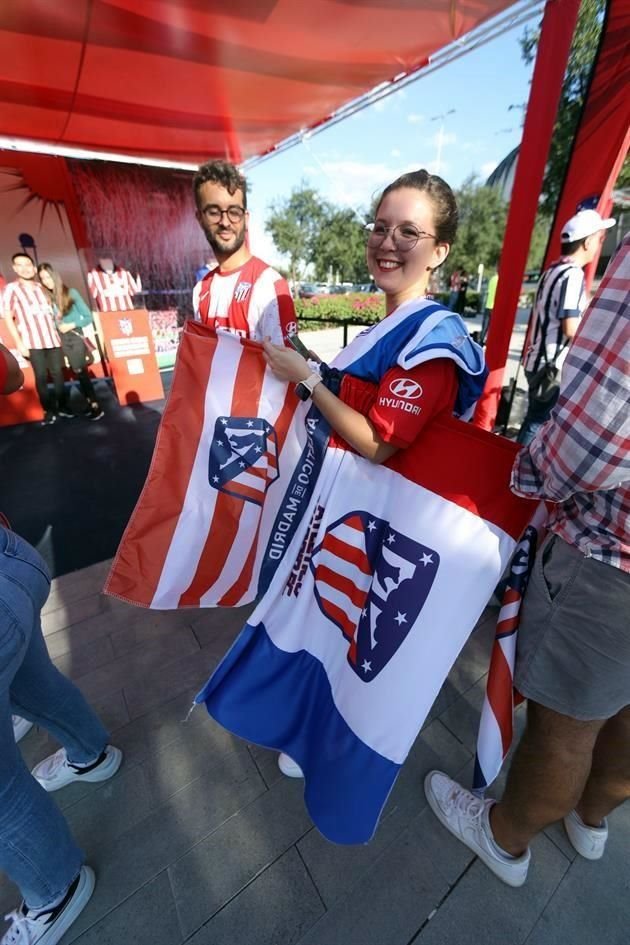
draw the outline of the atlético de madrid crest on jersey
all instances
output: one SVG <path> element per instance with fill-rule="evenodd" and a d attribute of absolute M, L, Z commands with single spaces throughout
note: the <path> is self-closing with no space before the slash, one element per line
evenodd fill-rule
<path fill-rule="evenodd" d="M 389 662 L 395 654 L 419 616 L 433 584 L 439 565 L 439 553 L 390 527 L 389 523 L 364 511 L 355 511 L 347 514 L 328 527 L 321 542 L 314 551 L 310 565 L 314 575 L 315 595 L 319 608 L 339 629 L 348 641 L 348 663 L 357 675 L 366 682 L 373 680 Z"/>
<path fill-rule="evenodd" d="M 236 287 L 234 291 L 234 300 L 238 302 L 244 302 L 247 298 L 252 287 L 252 283 L 246 282 L 239 282 Z"/>
<path fill-rule="evenodd" d="M 273 426 L 263 419 L 255 417 L 234 417 L 225 416 L 217 418 L 209 456 L 209 483 L 211 487 L 239 498 L 261 505 L 268 487 L 279 477 L 277 457 L 277 438 Z"/>

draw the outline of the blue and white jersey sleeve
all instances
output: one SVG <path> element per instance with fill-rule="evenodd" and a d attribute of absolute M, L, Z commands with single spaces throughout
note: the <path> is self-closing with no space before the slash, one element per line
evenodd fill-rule
<path fill-rule="evenodd" d="M 332 366 L 378 385 L 387 371 L 396 366 L 408 371 L 431 360 L 442 358 L 453 361 L 457 369 L 459 387 L 455 410 L 456 414 L 463 415 L 480 396 L 487 373 L 482 348 L 474 342 L 460 316 L 431 301 L 420 299 L 404 303 L 382 321 L 360 333 L 333 361 Z"/>

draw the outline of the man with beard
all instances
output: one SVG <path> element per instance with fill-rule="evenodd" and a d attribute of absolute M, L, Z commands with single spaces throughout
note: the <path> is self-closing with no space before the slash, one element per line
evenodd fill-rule
<path fill-rule="evenodd" d="M 29 359 L 34 373 L 37 392 L 44 414 L 43 425 L 55 423 L 59 416 L 71 418 L 75 416 L 70 407 L 64 384 L 63 365 L 63 353 L 53 308 L 50 300 L 36 278 L 37 270 L 31 257 L 22 251 L 12 256 L 12 266 L 17 278 L 6 286 L 3 293 L 4 315 L 9 332 L 17 349 L 23 357 Z M 48 386 L 49 372 L 53 383 L 54 393 L 50 393 Z"/>
<path fill-rule="evenodd" d="M 196 216 L 219 263 L 193 289 L 193 306 L 196 319 L 212 327 L 230 331 L 240 336 L 259 341 L 270 338 L 273 344 L 283 344 L 288 336 L 297 332 L 295 308 L 286 280 L 263 261 L 251 254 L 246 241 L 248 218 L 246 181 L 235 166 L 225 161 L 217 160 L 202 165 L 194 176 L 193 185 L 196 204 Z"/>

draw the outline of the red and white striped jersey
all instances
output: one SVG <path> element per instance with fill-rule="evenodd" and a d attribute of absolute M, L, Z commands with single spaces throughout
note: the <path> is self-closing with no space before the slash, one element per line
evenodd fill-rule
<path fill-rule="evenodd" d="M 239 336 L 259 341 L 269 336 L 274 344 L 283 344 L 287 336 L 297 332 L 297 320 L 294 305 L 287 282 L 282 276 L 259 258 L 252 256 L 241 268 L 223 273 L 218 266 L 196 284 L 193 291 L 193 304 L 195 319 L 213 328 L 227 330 Z"/>
<path fill-rule="evenodd" d="M 134 309 L 132 297 L 142 291 L 140 275 L 133 276 L 128 270 L 117 268 L 112 272 L 107 272 L 99 268 L 95 268 L 89 272 L 87 278 L 90 294 L 95 301 L 99 311 L 122 311 Z"/>
<path fill-rule="evenodd" d="M 16 280 L 7 284 L 3 291 L 3 300 L 6 317 L 12 318 L 23 342 L 30 350 L 38 350 L 61 347 L 61 342 L 57 329 L 52 304 L 45 291 L 39 283 Z"/>

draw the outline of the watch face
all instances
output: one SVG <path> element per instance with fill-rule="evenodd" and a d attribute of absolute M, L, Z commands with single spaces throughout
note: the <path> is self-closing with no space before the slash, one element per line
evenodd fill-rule
<path fill-rule="evenodd" d="M 311 391 L 303 382 L 299 382 L 295 387 L 295 392 L 298 397 L 303 401 L 308 400 L 311 395 Z"/>

